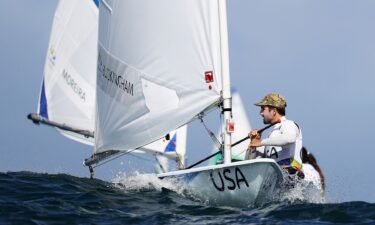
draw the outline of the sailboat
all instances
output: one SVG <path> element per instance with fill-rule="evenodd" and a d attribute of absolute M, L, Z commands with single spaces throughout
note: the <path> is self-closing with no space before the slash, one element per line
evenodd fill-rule
<path fill-rule="evenodd" d="M 29 114 L 28 118 L 33 120 L 36 123 L 46 124 L 57 128 L 61 134 L 69 138 L 82 143 L 90 145 L 94 144 L 95 95 L 96 80 L 94 75 L 96 72 L 96 66 L 97 38 L 98 23 L 92 23 L 98 19 L 98 10 L 94 1 L 60 1 L 56 10 L 49 43 L 41 88 L 37 113 Z"/>
<path fill-rule="evenodd" d="M 98 35 L 98 13 L 99 0 L 93 0 L 79 1 L 73 0 L 61 0 L 58 5 L 54 16 L 54 20 L 51 32 L 39 98 L 37 113 L 29 113 L 28 118 L 37 124 L 43 124 L 57 128 L 60 133 L 66 137 L 84 144 L 94 146 L 96 78 Z M 167 159 L 171 159 L 177 162 L 179 167 L 183 167 L 185 159 L 186 126 L 182 126 L 178 130 L 174 130 L 168 133 L 164 136 L 148 145 L 144 145 L 131 153 L 147 153 L 155 156 L 157 169 L 161 172 L 169 171 Z M 88 166 L 106 158 L 107 157 L 89 157 L 85 162 Z"/>
<path fill-rule="evenodd" d="M 215 205 L 246 206 L 267 202 L 283 181 L 281 170 L 273 159 L 255 159 L 232 162 L 231 142 L 236 118 L 232 118 L 232 113 L 226 11 L 226 0 L 183 0 L 179 1 L 167 0 L 152 1 L 144 0 L 101 0 L 99 8 L 99 36 L 97 66 L 95 138 L 94 157 L 106 156 L 133 151 L 163 137 L 168 133 L 198 118 L 202 118 L 212 110 L 219 109 L 223 115 L 221 123 L 223 128 L 221 149 L 223 157 L 222 164 L 193 168 L 187 167 L 181 170 L 163 173 L 156 175 L 161 179 L 180 182 L 192 198 Z"/>

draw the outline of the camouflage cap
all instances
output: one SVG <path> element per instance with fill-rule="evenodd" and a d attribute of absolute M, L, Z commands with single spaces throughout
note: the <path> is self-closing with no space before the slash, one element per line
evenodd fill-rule
<path fill-rule="evenodd" d="M 259 102 L 254 104 L 257 106 L 272 106 L 278 108 L 285 108 L 287 104 L 285 98 L 279 94 L 275 93 L 271 93 L 267 95 Z"/>

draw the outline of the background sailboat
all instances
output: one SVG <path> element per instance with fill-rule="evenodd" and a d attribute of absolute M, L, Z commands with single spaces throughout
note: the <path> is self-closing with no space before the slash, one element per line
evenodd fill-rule
<path fill-rule="evenodd" d="M 95 22 L 98 17 L 98 12 L 97 7 L 94 1 L 60 1 L 55 13 L 44 70 L 44 76 L 42 82 L 37 114 L 29 115 L 37 122 L 47 122 L 47 124 L 58 127 L 59 131 L 65 136 L 74 140 L 87 144 L 93 144 L 95 93 L 96 81 L 93 76 L 96 72 L 95 63 L 96 65 L 97 39 L 98 24 Z"/>

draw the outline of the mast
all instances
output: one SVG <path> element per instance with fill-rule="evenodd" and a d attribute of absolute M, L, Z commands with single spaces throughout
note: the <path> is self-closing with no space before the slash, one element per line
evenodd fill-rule
<path fill-rule="evenodd" d="M 223 151 L 224 159 L 224 164 L 231 163 L 231 131 L 233 130 L 232 115 L 232 107 L 230 85 L 229 58 L 228 43 L 227 18 L 226 5 L 226 0 L 218 0 L 219 2 L 220 39 L 221 52 L 222 80 L 222 88 L 223 106 L 222 111 L 224 115 L 222 123 L 225 125 L 226 129 L 224 129 L 224 147 Z"/>

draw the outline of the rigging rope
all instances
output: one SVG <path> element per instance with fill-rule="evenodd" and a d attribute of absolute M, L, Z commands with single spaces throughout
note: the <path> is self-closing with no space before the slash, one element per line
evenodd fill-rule
<path fill-rule="evenodd" d="M 203 120 L 203 113 L 202 113 L 198 115 L 198 117 L 206 130 L 209 135 L 217 148 L 220 150 L 221 150 L 223 146 L 221 142 L 219 141 L 215 135 L 206 125 Z"/>

